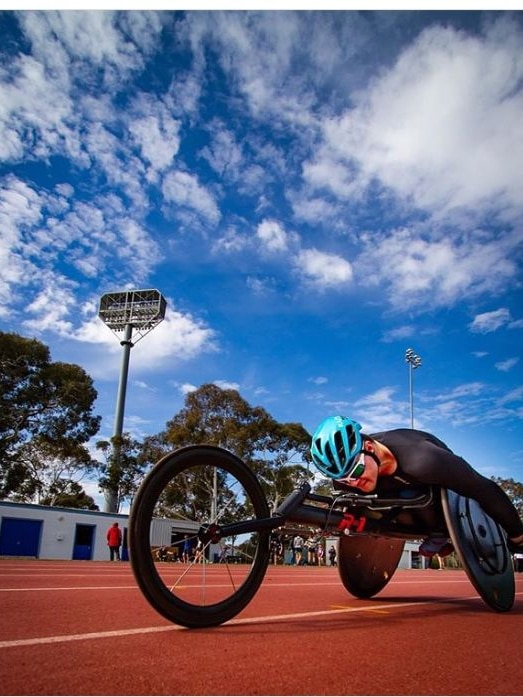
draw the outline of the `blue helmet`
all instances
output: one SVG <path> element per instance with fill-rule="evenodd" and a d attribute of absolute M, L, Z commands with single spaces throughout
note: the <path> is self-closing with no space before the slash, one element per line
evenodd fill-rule
<path fill-rule="evenodd" d="M 350 471 L 356 458 L 363 448 L 363 439 L 361 433 L 361 425 L 357 422 L 343 416 L 334 416 L 324 419 L 317 428 L 312 438 L 311 451 L 312 458 L 317 468 L 326 476 L 337 479 L 345 477 Z"/>

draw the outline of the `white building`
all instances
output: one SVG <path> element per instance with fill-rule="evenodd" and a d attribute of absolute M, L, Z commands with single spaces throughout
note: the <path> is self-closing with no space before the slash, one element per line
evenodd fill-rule
<path fill-rule="evenodd" d="M 0 505 L 0 556 L 20 556 L 46 559 L 81 560 L 109 560 L 109 554 L 106 537 L 107 531 L 113 522 L 118 522 L 123 534 L 123 542 L 121 556 L 124 561 L 128 559 L 127 531 L 128 515 L 103 513 L 103 512 L 7 502 L 3 501 Z"/>
<path fill-rule="evenodd" d="M 94 511 L 0 501 L 0 556 L 10 556 L 31 557 L 44 559 L 83 560 L 109 560 L 109 554 L 106 537 L 108 528 L 115 522 L 119 523 L 123 536 L 121 558 L 126 561 L 129 557 L 127 536 L 128 514 L 113 514 Z M 197 524 L 186 521 L 175 521 L 168 519 L 153 519 L 151 526 L 151 546 L 170 546 L 181 539 L 186 532 L 194 535 L 198 528 Z M 212 545 L 211 553 L 216 551 Z"/>

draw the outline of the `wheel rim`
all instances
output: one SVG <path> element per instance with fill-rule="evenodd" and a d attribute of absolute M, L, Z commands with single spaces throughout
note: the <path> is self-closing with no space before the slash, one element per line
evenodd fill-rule
<path fill-rule="evenodd" d="M 512 608 L 515 597 L 515 584 L 513 570 L 506 545 L 504 534 L 499 527 L 483 510 L 475 500 L 463 497 L 450 490 L 441 489 L 441 500 L 449 533 L 456 551 L 471 582 L 482 598 L 490 607 L 499 612 L 505 612 Z"/>
<path fill-rule="evenodd" d="M 509 561 L 507 550 L 500 528 L 494 521 L 487 516 L 476 501 L 468 498 L 459 498 L 458 512 L 465 534 L 478 558 L 478 562 L 485 573 L 490 575 L 503 574 L 507 568 Z"/>
<path fill-rule="evenodd" d="M 173 621 L 189 626 L 208 626 L 225 621 L 239 612 L 249 601 L 256 591 L 264 575 L 268 559 L 268 532 L 225 537 L 219 533 L 223 525 L 268 515 L 267 504 L 254 475 L 243 463 L 221 449 L 207 448 L 188 448 L 165 457 L 154 469 L 142 485 L 134 503 L 130 526 L 132 534 L 131 559 L 136 578 L 147 598 L 158 611 Z M 176 550 L 178 560 L 160 561 L 155 552 L 163 544 L 171 553 Z"/>

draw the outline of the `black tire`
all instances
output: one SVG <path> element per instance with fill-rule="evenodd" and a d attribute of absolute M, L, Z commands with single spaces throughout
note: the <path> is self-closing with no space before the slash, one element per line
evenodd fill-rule
<path fill-rule="evenodd" d="M 136 580 L 143 594 L 153 608 L 170 621 L 191 628 L 215 626 L 230 620 L 246 607 L 257 591 L 264 577 L 269 559 L 269 531 L 251 533 L 215 542 L 208 540 L 203 551 L 206 560 L 194 558 L 189 563 L 164 564 L 153 558 L 152 548 L 158 544 L 168 544 L 185 536 L 189 542 L 198 540 L 203 526 L 213 524 L 219 525 L 254 518 L 268 518 L 269 511 L 265 496 L 253 472 L 238 458 L 226 450 L 211 446 L 191 446 L 169 453 L 160 460 L 142 482 L 133 503 L 129 523 L 130 560 Z M 225 553 L 231 546 L 237 563 L 229 565 Z"/>
<path fill-rule="evenodd" d="M 505 612 L 512 608 L 515 597 L 515 583 L 513 567 L 504 532 L 497 523 L 485 513 L 477 501 L 459 495 L 452 491 L 443 489 L 441 494 L 443 510 L 452 542 L 470 581 L 486 604 L 498 612 Z"/>
<path fill-rule="evenodd" d="M 363 535 L 342 535 L 339 540 L 338 561 L 339 574 L 345 588 L 354 596 L 361 599 L 369 599 L 378 593 L 388 584 L 396 570 L 402 555 L 405 540 Z"/>

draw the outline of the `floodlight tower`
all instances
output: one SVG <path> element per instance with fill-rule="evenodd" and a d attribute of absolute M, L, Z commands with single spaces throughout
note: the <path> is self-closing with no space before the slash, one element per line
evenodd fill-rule
<path fill-rule="evenodd" d="M 410 404 L 411 430 L 414 428 L 414 421 L 413 398 L 413 378 L 412 371 L 417 368 L 421 366 L 422 361 L 421 357 L 414 352 L 412 348 L 407 348 L 405 355 L 405 359 L 409 366 L 409 382 Z"/>
<path fill-rule="evenodd" d="M 101 298 L 98 317 L 114 332 L 123 348 L 123 353 L 116 407 L 114 426 L 114 437 L 122 437 L 124 412 L 130 354 L 131 348 L 142 338 L 159 324 L 165 318 L 166 300 L 158 290 L 129 290 L 118 292 L 106 293 Z M 105 511 L 111 513 L 116 513 L 118 508 L 116 495 L 114 491 L 106 490 L 105 495 L 106 506 Z M 115 459 L 118 460 L 119 453 L 115 451 Z"/>

